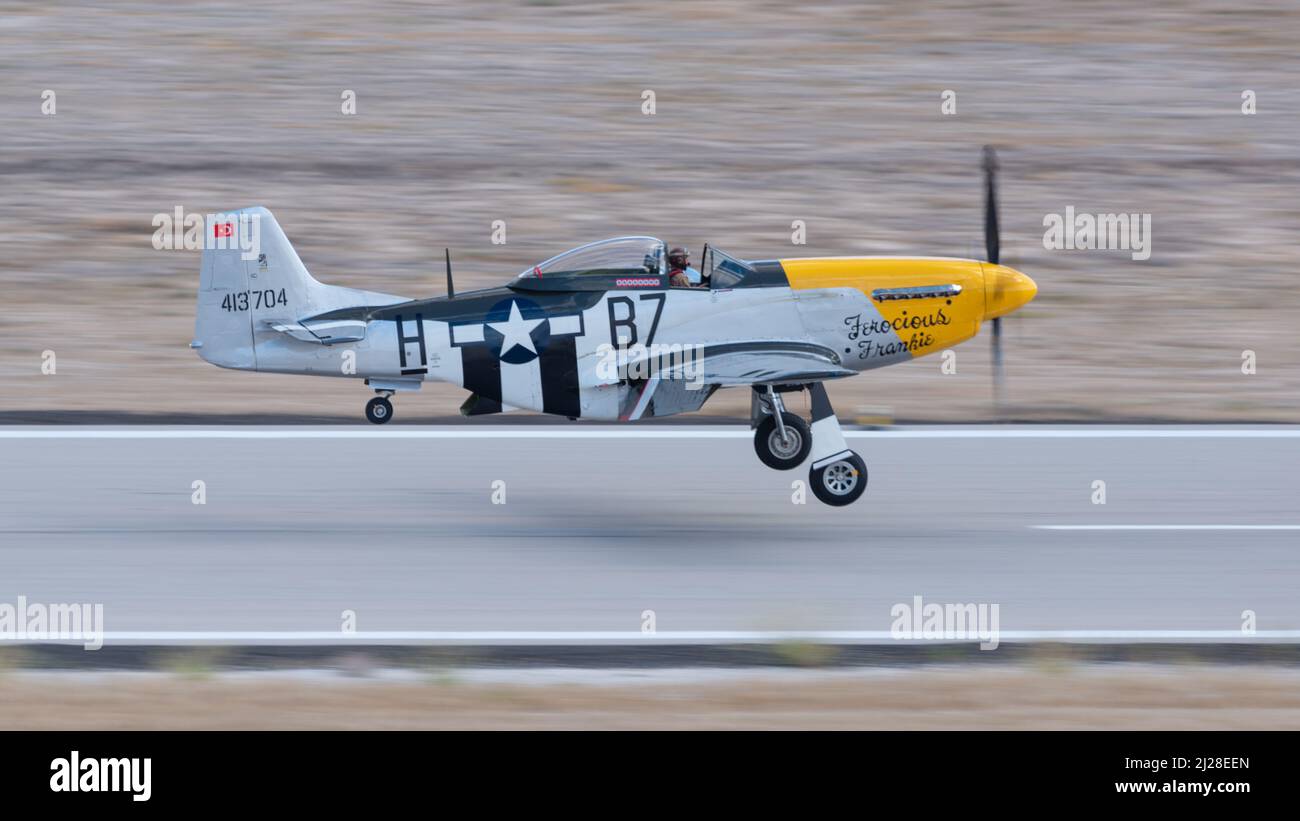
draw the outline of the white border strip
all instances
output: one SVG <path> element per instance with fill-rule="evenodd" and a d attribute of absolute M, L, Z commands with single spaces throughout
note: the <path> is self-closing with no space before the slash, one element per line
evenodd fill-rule
<path fill-rule="evenodd" d="M 795 642 L 830 644 L 902 644 L 973 643 L 980 639 L 895 639 L 891 631 L 661 631 L 649 634 L 638 631 L 361 631 L 349 633 L 332 631 L 111 631 L 103 633 L 105 643 L 291 643 L 360 644 L 387 643 L 543 645 L 554 644 L 777 644 Z M 1160 642 L 1169 641 L 1300 642 L 1300 630 L 1261 630 L 1248 634 L 1235 630 L 1040 630 L 999 631 L 999 642 L 1084 641 Z M 85 640 L 48 638 L 39 641 L 82 644 Z M 0 644 L 37 642 L 0 637 Z"/>
<path fill-rule="evenodd" d="M 552 426 L 518 427 L 410 428 L 387 429 L 298 427 L 151 428 L 115 427 L 101 428 L 0 426 L 0 439 L 26 440 L 47 439 L 358 439 L 365 440 L 404 439 L 748 439 L 754 435 L 747 427 L 726 426 L 640 427 L 562 427 Z M 1264 428 L 1011 428 L 991 427 L 978 429 L 956 428 L 867 430 L 844 430 L 844 437 L 852 439 L 1300 439 L 1300 427 Z"/>
<path fill-rule="evenodd" d="M 1117 524 L 1099 525 L 1031 525 L 1031 529 L 1063 531 L 1293 531 L 1300 530 L 1300 524 L 1136 524 Z"/>

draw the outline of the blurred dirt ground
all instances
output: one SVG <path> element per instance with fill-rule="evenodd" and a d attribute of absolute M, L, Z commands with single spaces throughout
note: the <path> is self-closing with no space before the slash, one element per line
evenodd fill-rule
<path fill-rule="evenodd" d="M 425 682 L 389 683 L 360 680 L 285 680 L 158 674 L 104 674 L 67 678 L 68 674 L 9 674 L 0 679 L 0 725 L 8 729 L 877 729 L 1214 729 L 1255 730 L 1300 728 L 1300 692 L 1295 671 L 1275 668 L 1216 668 L 1191 666 L 1170 668 L 969 670 L 960 669 L 770 677 L 758 673 L 738 681 L 700 682 L 664 681 L 617 685 L 478 683 L 459 680 L 455 672 L 432 672 Z"/>
<path fill-rule="evenodd" d="M 1001 147 L 1004 260 L 1038 280 L 1039 299 L 1007 322 L 1008 406 L 999 415 L 1027 419 L 1300 420 L 1300 341 L 1297 337 L 1300 207 L 1300 6 L 1283 3 L 974 2 L 793 4 L 781 2 L 456 2 L 436 4 L 341 4 L 124 2 L 91 7 L 5 2 L 0 10 L 0 409 L 360 415 L 366 392 L 358 382 L 228 373 L 201 362 L 189 349 L 198 253 L 152 250 L 153 215 L 182 207 L 203 213 L 260 203 L 273 210 L 314 274 L 323 281 L 414 296 L 442 293 L 441 248 L 452 247 L 460 289 L 499 283 L 530 263 L 586 240 L 642 232 L 697 249 L 706 241 L 750 258 L 836 254 L 981 255 L 979 146 Z M 943 376 L 936 356 L 832 386 L 842 417 L 869 406 L 905 419 L 992 419 L 986 338 L 959 347 L 957 374 Z M 1123 252 L 1044 251 L 1043 217 L 1066 210 L 1153 214 L 1153 257 L 1140 263 Z M 462 392 L 445 389 L 402 399 L 399 417 L 453 414 Z M 706 411 L 743 413 L 745 391 L 719 394 Z M 791 245 L 792 221 L 807 222 L 807 246 Z M 957 92 L 956 116 L 939 113 L 944 89 Z M 1242 90 L 1257 93 L 1258 114 L 1241 114 Z M 357 114 L 340 113 L 342 90 L 356 91 Z M 492 221 L 506 221 L 507 244 L 491 244 Z M 1242 351 L 1257 353 L 1258 373 L 1241 374 Z M 44 350 L 57 353 L 57 374 L 41 375 Z M 657 114 L 642 115 L 642 91 L 656 92 Z M 41 115 L 44 90 L 56 92 L 56 115 Z"/>

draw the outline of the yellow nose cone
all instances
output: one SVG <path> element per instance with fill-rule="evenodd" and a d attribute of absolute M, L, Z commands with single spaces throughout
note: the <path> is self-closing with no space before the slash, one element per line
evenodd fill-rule
<path fill-rule="evenodd" d="M 1027 275 L 1006 266 L 984 263 L 982 267 L 983 271 L 985 294 L 985 319 L 991 319 L 1009 314 L 1031 301 L 1037 293 L 1036 283 Z"/>

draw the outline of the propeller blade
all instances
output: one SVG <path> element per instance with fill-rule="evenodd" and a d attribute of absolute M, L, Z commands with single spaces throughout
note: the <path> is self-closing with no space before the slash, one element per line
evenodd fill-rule
<path fill-rule="evenodd" d="M 987 261 L 998 265 L 1000 256 L 1000 235 L 996 191 L 996 175 L 998 168 L 996 153 L 991 146 L 985 145 L 983 152 L 983 168 L 985 175 L 985 186 L 986 192 L 984 218 L 984 227 Z"/>
<path fill-rule="evenodd" d="M 1001 406 L 1003 398 L 1003 367 L 1001 323 L 1001 317 L 995 317 L 992 321 L 992 335 L 991 339 L 993 370 L 994 401 L 996 405 Z"/>
<path fill-rule="evenodd" d="M 996 153 L 992 146 L 986 145 L 983 150 L 983 167 L 985 179 L 984 228 L 987 260 L 994 265 L 998 264 L 1000 259 L 1000 231 L 996 190 L 997 185 L 996 178 L 998 165 Z M 1001 407 L 1003 396 L 1003 357 L 1002 352 L 1001 317 L 995 317 L 992 321 L 992 335 L 991 339 L 994 397 L 995 404 Z"/>

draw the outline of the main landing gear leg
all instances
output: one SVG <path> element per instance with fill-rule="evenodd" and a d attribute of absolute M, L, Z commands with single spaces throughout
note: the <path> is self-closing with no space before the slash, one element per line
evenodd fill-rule
<path fill-rule="evenodd" d="M 809 483 L 815 496 L 824 503 L 834 506 L 845 506 L 857 500 L 865 491 L 868 478 L 865 462 L 857 453 L 849 449 L 831 405 L 824 385 L 820 382 L 810 385 L 812 405 L 812 465 L 809 476 Z"/>
<path fill-rule="evenodd" d="M 794 469 L 805 460 L 812 445 L 812 437 L 808 423 L 798 415 L 786 412 L 780 394 L 768 385 L 765 393 L 757 394 L 756 401 L 762 405 L 763 417 L 756 427 L 754 444 L 757 455 L 764 464 L 778 470 Z"/>
<path fill-rule="evenodd" d="M 384 424 L 392 418 L 393 412 L 393 406 L 388 397 L 393 395 L 395 391 L 387 390 L 376 390 L 377 396 L 368 402 L 365 409 L 366 418 L 373 424 Z"/>

